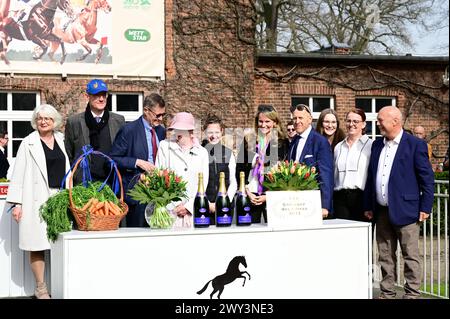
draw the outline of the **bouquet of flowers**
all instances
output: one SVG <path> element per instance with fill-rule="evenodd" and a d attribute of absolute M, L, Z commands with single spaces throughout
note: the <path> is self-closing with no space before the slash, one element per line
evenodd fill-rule
<path fill-rule="evenodd" d="M 317 180 L 318 174 L 316 167 L 307 165 L 302 163 L 284 161 L 278 163 L 270 168 L 269 172 L 264 177 L 263 187 L 270 191 L 283 191 L 306 190 L 315 190 L 319 189 L 319 184 Z"/>
<path fill-rule="evenodd" d="M 149 224 L 151 228 L 167 228 L 171 227 L 174 221 L 174 217 L 170 215 L 166 207 L 170 203 L 174 201 L 180 201 L 187 198 L 186 181 L 183 181 L 181 177 L 177 176 L 174 171 L 167 169 L 160 169 L 156 168 L 150 172 L 147 172 L 140 175 L 140 179 L 128 193 L 131 198 L 142 204 L 153 204 L 154 208 L 153 213 L 149 219 Z"/>

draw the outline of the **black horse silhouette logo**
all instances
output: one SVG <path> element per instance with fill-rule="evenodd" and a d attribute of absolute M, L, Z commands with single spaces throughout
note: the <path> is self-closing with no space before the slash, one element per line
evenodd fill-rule
<path fill-rule="evenodd" d="M 232 282 L 239 277 L 244 279 L 242 286 L 244 286 L 247 278 L 242 274 L 247 274 L 250 281 L 251 277 L 247 271 L 239 271 L 239 265 L 242 264 L 246 269 L 247 267 L 246 260 L 244 256 L 235 256 L 230 262 L 225 273 L 221 275 L 219 275 L 207 282 L 203 288 L 196 293 L 201 295 L 207 288 L 209 283 L 212 282 L 213 291 L 210 295 L 210 299 L 212 299 L 214 294 L 218 291 L 217 299 L 219 299 L 226 285 Z"/>

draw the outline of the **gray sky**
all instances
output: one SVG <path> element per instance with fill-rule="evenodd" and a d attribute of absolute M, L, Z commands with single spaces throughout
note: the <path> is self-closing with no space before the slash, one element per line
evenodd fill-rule
<path fill-rule="evenodd" d="M 412 38 L 415 43 L 414 48 L 412 51 L 406 49 L 404 53 L 411 53 L 414 55 L 432 55 L 449 56 L 449 0 L 439 0 L 435 2 L 436 13 L 434 17 L 437 21 L 442 18 L 446 27 L 437 31 L 428 33 L 424 31 L 419 31 L 417 26 L 411 26 L 410 29 L 412 34 Z"/>
<path fill-rule="evenodd" d="M 403 52 L 406 53 L 411 53 L 417 56 L 426 56 L 430 55 L 449 56 L 449 27 L 446 28 L 433 33 L 426 34 L 420 33 L 413 26 L 412 30 L 414 43 L 416 43 L 413 50 L 410 52 Z"/>

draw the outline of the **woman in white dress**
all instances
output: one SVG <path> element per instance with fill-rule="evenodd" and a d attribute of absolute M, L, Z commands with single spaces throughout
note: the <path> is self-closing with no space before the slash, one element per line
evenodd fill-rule
<path fill-rule="evenodd" d="M 188 199 L 180 203 L 176 203 L 172 211 L 178 217 L 173 228 L 188 227 L 192 227 L 193 206 L 198 187 L 198 173 L 203 172 L 204 189 L 207 189 L 207 184 L 209 176 L 209 159 L 207 150 L 199 144 L 198 139 L 194 137 L 195 119 L 191 113 L 184 112 L 176 113 L 168 129 L 173 131 L 171 138 L 161 141 L 158 150 L 155 165 L 156 167 L 165 168 L 172 170 L 185 181 L 187 182 L 187 189 Z"/>
<path fill-rule="evenodd" d="M 45 266 L 44 251 L 51 249 L 46 232 L 46 224 L 39 215 L 39 208 L 49 197 L 58 191 L 65 173 L 70 167 L 64 144 L 63 134 L 56 131 L 61 127 L 62 117 L 53 106 L 44 103 L 35 109 L 32 116 L 31 125 L 36 130 L 23 139 L 16 156 L 15 163 L 8 192 L 7 200 L 12 206 L 12 215 L 19 226 L 19 248 L 30 253 L 30 264 L 36 283 L 35 296 L 39 299 L 48 299 L 49 296 L 44 279 Z"/>

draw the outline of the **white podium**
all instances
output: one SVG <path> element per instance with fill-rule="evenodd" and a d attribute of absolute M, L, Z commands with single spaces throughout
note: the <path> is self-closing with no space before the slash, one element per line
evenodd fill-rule
<path fill-rule="evenodd" d="M 223 228 L 213 226 L 206 229 L 195 229 L 179 232 L 138 228 L 122 228 L 116 231 L 92 232 L 73 231 L 61 234 L 51 249 L 51 290 L 53 298 L 126 298 L 209 299 L 211 294 L 215 300 L 221 291 L 221 299 L 241 299 L 264 298 L 280 299 L 347 298 L 372 299 L 372 264 L 371 227 L 369 223 L 356 222 L 344 220 L 328 220 L 320 227 L 305 229 L 272 229 L 263 225 Z M 204 293 L 197 293 L 206 285 Z"/>

